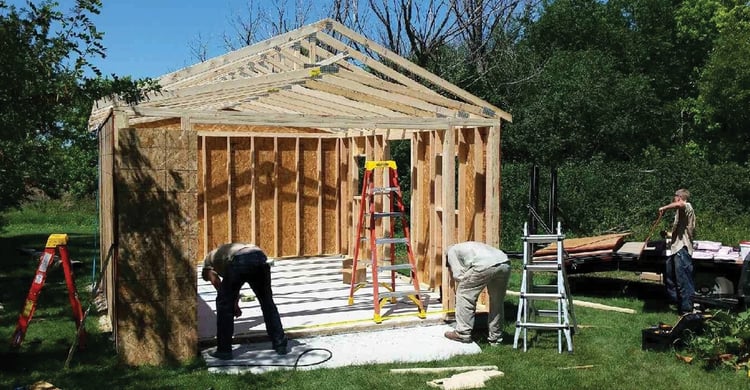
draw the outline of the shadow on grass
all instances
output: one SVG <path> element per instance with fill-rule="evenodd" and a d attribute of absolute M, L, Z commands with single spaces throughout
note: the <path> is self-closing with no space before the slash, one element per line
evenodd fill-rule
<path fill-rule="evenodd" d="M 593 275 L 589 274 L 587 275 L 581 275 L 569 276 L 569 283 L 572 294 L 576 297 L 619 298 L 628 298 L 643 301 L 643 312 L 657 312 L 669 310 L 669 304 L 663 284 L 645 281 L 633 280 L 608 276 L 600 274 Z"/>

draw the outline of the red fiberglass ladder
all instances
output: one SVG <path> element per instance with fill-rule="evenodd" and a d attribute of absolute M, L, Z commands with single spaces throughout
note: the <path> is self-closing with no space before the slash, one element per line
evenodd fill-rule
<path fill-rule="evenodd" d="M 357 283 L 355 277 L 360 255 L 361 242 L 369 241 L 373 294 L 374 320 L 377 324 L 382 322 L 380 311 L 381 307 L 389 300 L 394 304 L 397 297 L 407 297 L 416 304 L 419 318 L 426 319 L 426 314 L 420 295 L 420 288 L 416 270 L 416 264 L 412 249 L 408 223 L 405 214 L 401 191 L 398 180 L 397 167 L 395 161 L 369 161 L 365 163 L 360 210 L 358 220 L 357 235 L 352 266 L 352 275 L 348 305 L 352 305 L 354 292 L 365 286 L 368 282 Z M 376 226 L 376 220 L 383 220 L 389 218 L 400 218 L 403 231 L 403 237 L 394 237 L 395 222 L 390 224 L 389 234 L 384 237 L 377 237 Z M 396 291 L 396 275 L 398 270 L 409 270 L 414 290 L 404 291 Z M 375 169 L 387 169 L 388 187 L 377 188 L 374 184 Z M 405 245 L 408 262 L 401 262 L 396 259 L 396 243 Z M 381 211 L 376 210 L 375 195 L 389 196 L 389 202 L 380 202 L 384 205 L 388 204 L 388 209 Z M 389 246 L 390 258 L 378 259 L 379 251 L 386 252 L 378 246 Z M 389 272 L 390 283 L 379 282 L 379 272 Z M 379 292 L 379 286 L 384 287 L 387 291 Z M 363 236 L 363 230 L 368 230 L 367 234 Z"/>
<path fill-rule="evenodd" d="M 68 290 L 68 295 L 77 329 L 79 337 L 78 343 L 83 349 L 85 337 L 85 333 L 81 327 L 83 316 L 82 308 L 78 296 L 71 264 L 68 253 L 67 246 L 67 242 L 68 238 L 67 234 L 52 234 L 49 237 L 43 253 L 41 254 L 39 265 L 33 280 L 25 302 L 19 317 L 16 329 L 11 339 L 11 347 L 17 348 L 21 345 L 32 317 L 36 308 L 38 297 L 45 282 L 48 269 L 52 266 L 56 260 L 55 255 L 56 249 L 59 253 L 59 257 L 62 264 Z"/>

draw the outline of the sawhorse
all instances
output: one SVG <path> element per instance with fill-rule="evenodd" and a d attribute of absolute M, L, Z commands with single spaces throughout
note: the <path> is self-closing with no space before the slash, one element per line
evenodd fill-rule
<path fill-rule="evenodd" d="M 81 329 L 83 317 L 82 308 L 78 296 L 71 264 L 68 253 L 67 246 L 68 237 L 67 234 L 52 234 L 49 237 L 42 255 L 41 255 L 39 264 L 24 305 L 19 316 L 17 327 L 11 339 L 11 347 L 17 348 L 21 345 L 32 317 L 36 308 L 38 297 L 45 282 L 48 269 L 55 263 L 55 251 L 59 252 L 59 257 L 62 264 L 68 290 L 68 294 L 74 317 L 79 336 L 78 343 L 82 349 L 85 345 L 85 331 Z"/>

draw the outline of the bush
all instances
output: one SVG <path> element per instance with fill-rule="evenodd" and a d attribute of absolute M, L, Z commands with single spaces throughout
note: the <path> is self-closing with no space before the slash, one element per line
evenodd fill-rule
<path fill-rule="evenodd" d="M 698 335 L 693 335 L 688 338 L 687 347 L 688 352 L 692 353 L 706 368 L 713 368 L 726 367 L 734 369 L 744 369 L 750 371 L 748 360 L 750 356 L 750 310 L 735 315 L 723 311 L 716 312 L 711 318 L 706 320 L 704 332 Z"/>

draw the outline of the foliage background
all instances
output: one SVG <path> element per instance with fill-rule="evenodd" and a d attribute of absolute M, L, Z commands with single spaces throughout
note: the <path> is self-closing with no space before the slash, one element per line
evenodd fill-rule
<path fill-rule="evenodd" d="M 502 246 L 514 250 L 527 214 L 529 170 L 534 164 L 542 168 L 541 205 L 546 205 L 545 190 L 550 171 L 559 172 L 559 216 L 567 234 L 575 236 L 630 230 L 638 240 L 646 236 L 659 208 L 677 187 L 691 190 L 699 221 L 699 237 L 735 245 L 750 235 L 746 230 L 750 200 L 750 110 L 750 4 L 740 0 L 554 0 L 422 0 L 372 0 L 355 8 L 352 1 L 322 1 L 320 5 L 329 15 L 444 78 L 510 112 L 515 120 L 502 129 Z M 46 0 L 8 3 L 0 0 L 0 145 L 0 212 L 34 198 L 94 199 L 97 192 L 97 135 L 85 126 L 94 100 L 113 95 L 135 103 L 148 91 L 160 89 L 152 79 L 133 80 L 129 75 L 103 75 L 90 62 L 106 54 L 102 34 L 91 18 L 102 10 L 100 0 L 75 0 L 72 10 Z M 293 13 L 249 7 L 250 15 L 231 22 L 241 40 L 224 35 L 228 50 L 262 40 L 259 26 L 268 26 L 267 33 L 278 34 L 311 22 L 308 8 L 298 6 Z M 402 168 L 410 166 L 408 141 L 391 144 L 392 156 Z M 409 187 L 409 171 L 400 169 L 402 188 Z"/>

